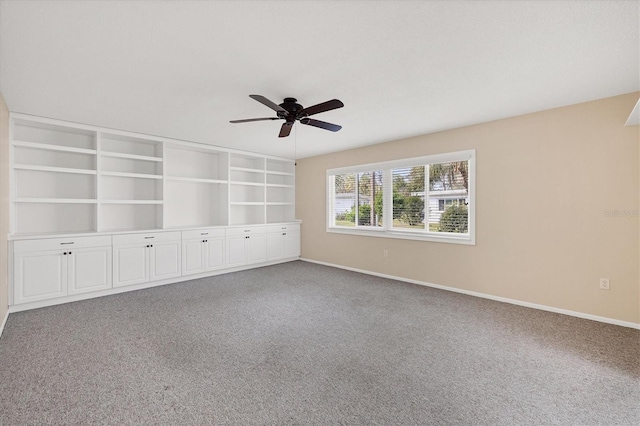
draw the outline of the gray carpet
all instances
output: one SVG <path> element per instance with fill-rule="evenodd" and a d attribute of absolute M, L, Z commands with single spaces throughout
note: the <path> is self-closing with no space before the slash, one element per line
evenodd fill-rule
<path fill-rule="evenodd" d="M 284 264 L 9 315 L 0 344 L 0 425 L 47 424 L 216 424 L 555 425 L 640 425 L 640 331 L 530 309 L 302 262 Z"/>

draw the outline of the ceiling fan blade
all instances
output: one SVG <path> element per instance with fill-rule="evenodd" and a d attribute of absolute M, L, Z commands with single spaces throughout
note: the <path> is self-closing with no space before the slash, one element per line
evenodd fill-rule
<path fill-rule="evenodd" d="M 288 112 L 286 110 L 265 97 L 260 95 L 249 95 L 251 98 L 255 100 L 272 109 L 277 112 L 283 113 L 284 115 L 288 115 Z"/>
<path fill-rule="evenodd" d="M 344 105 L 340 100 L 334 99 L 309 107 L 305 108 L 298 112 L 297 116 L 298 118 L 308 116 L 327 111 L 343 107 Z"/>
<path fill-rule="evenodd" d="M 235 120 L 231 120 L 230 123 L 240 123 L 249 122 L 260 121 L 273 120 L 277 120 L 280 118 L 274 117 L 269 117 L 267 118 L 259 118 L 245 119 Z"/>
<path fill-rule="evenodd" d="M 284 122 L 282 126 L 279 135 L 279 137 L 285 137 L 289 136 L 290 133 L 293 125 L 295 123 L 291 122 Z"/>
<path fill-rule="evenodd" d="M 339 131 L 342 127 L 342 126 L 314 119 L 304 118 L 299 121 L 303 124 L 312 126 L 328 130 L 334 132 L 335 132 Z"/>

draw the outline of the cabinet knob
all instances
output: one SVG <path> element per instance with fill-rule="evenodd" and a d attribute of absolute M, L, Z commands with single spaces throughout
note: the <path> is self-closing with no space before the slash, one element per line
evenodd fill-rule
<path fill-rule="evenodd" d="M 287 233 L 282 233 L 283 236 L 287 235 L 285 234 Z"/>
<path fill-rule="evenodd" d="M 63 255 L 67 255 L 67 252 L 63 252 Z"/>

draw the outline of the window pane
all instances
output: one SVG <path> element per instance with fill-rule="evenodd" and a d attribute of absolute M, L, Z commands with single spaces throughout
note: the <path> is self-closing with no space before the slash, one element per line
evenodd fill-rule
<path fill-rule="evenodd" d="M 356 196 L 355 192 L 356 186 L 356 175 L 353 173 L 334 175 L 335 187 L 334 185 L 333 215 L 336 226 L 355 226 L 355 212 Z"/>
<path fill-rule="evenodd" d="M 462 233 L 468 233 L 468 161 L 432 164 L 429 167 L 429 230 L 435 232 Z"/>
<path fill-rule="evenodd" d="M 373 171 L 371 172 L 363 172 L 358 174 L 358 226 L 382 226 L 382 171 Z"/>
<path fill-rule="evenodd" d="M 393 197 L 393 228 L 425 229 L 425 166 L 417 166 L 415 167 L 392 169 L 392 175 Z"/>

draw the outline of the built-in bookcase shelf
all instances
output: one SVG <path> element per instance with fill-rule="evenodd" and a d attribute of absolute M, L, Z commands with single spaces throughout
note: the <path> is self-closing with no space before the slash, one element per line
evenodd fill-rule
<path fill-rule="evenodd" d="M 95 154 L 98 152 L 94 149 L 88 149 L 78 148 L 41 143 L 14 141 L 12 145 L 22 148 L 28 148 L 36 150 L 47 150 L 56 151 L 77 153 L 84 154 Z"/>
<path fill-rule="evenodd" d="M 96 225 L 97 131 L 91 129 L 61 125 L 47 120 L 37 121 L 14 119 L 11 124 L 12 186 L 13 216 L 11 221 L 13 233 L 91 232 L 97 229 Z"/>
<path fill-rule="evenodd" d="M 293 220 L 295 215 L 295 164 L 290 161 L 286 161 L 271 159 L 266 159 L 266 223 L 275 223 L 289 221 Z"/>
<path fill-rule="evenodd" d="M 244 153 L 224 148 L 101 128 L 20 114 L 11 114 L 12 234 L 17 235 L 110 232 L 274 223 L 295 220 L 295 167 L 293 161 L 256 154 Z"/>
<path fill-rule="evenodd" d="M 199 146 L 191 145 L 166 144 L 165 149 L 167 160 L 165 166 L 165 226 L 171 228 L 206 226 L 223 226 L 228 224 L 228 212 L 227 203 L 228 197 L 229 153 L 212 147 L 206 149 Z"/>

